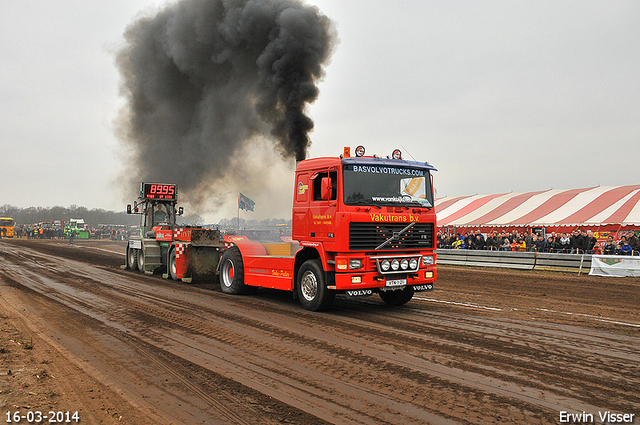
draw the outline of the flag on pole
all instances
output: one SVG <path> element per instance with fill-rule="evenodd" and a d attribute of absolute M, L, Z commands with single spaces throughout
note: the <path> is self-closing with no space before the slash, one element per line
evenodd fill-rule
<path fill-rule="evenodd" d="M 241 193 L 239 193 L 238 206 L 239 209 L 241 209 L 249 211 L 254 211 L 255 202 Z"/>

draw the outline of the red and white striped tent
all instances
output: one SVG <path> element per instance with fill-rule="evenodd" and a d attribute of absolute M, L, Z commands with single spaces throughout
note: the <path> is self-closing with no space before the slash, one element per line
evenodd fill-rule
<path fill-rule="evenodd" d="M 508 193 L 489 195 L 478 195 L 458 197 L 445 197 L 436 200 L 438 227 L 452 229 L 459 233 L 478 229 L 482 232 L 513 230 L 520 228 L 543 228 L 548 232 L 569 232 L 576 228 L 604 232 L 612 232 L 625 231 L 640 228 L 640 184 L 627 186 L 600 186 L 581 189 L 563 190 L 547 190 L 523 193 Z"/>

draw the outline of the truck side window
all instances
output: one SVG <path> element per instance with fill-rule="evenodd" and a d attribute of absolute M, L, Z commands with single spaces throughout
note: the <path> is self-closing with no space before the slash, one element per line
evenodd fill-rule
<path fill-rule="evenodd" d="M 321 184 L 322 178 L 327 177 L 328 177 L 328 173 L 326 172 L 319 172 L 314 175 L 312 180 L 313 190 L 313 201 L 321 201 Z"/>
<path fill-rule="evenodd" d="M 330 200 L 337 200 L 337 171 L 332 171 L 330 172 L 319 172 L 315 174 L 312 178 L 313 194 L 313 201 L 321 201 L 321 184 L 322 178 L 330 177 L 332 181 L 332 187 Z"/>

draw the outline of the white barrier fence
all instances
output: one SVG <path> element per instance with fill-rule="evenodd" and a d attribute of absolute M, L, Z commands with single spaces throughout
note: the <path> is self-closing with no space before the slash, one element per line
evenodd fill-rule
<path fill-rule="evenodd" d="M 476 266 L 507 268 L 526 270 L 540 270 L 570 272 L 574 272 L 578 273 L 587 272 L 591 266 L 591 254 L 569 254 L 526 252 L 473 250 L 437 249 L 437 263 L 445 265 Z"/>

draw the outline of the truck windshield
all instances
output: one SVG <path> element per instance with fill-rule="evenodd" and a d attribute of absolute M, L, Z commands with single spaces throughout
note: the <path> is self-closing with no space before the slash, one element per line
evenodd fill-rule
<path fill-rule="evenodd" d="M 344 204 L 351 205 L 403 206 L 433 208 L 433 196 L 431 191 L 430 176 L 429 171 L 418 168 L 404 167 L 344 164 L 343 169 L 343 178 Z"/>

